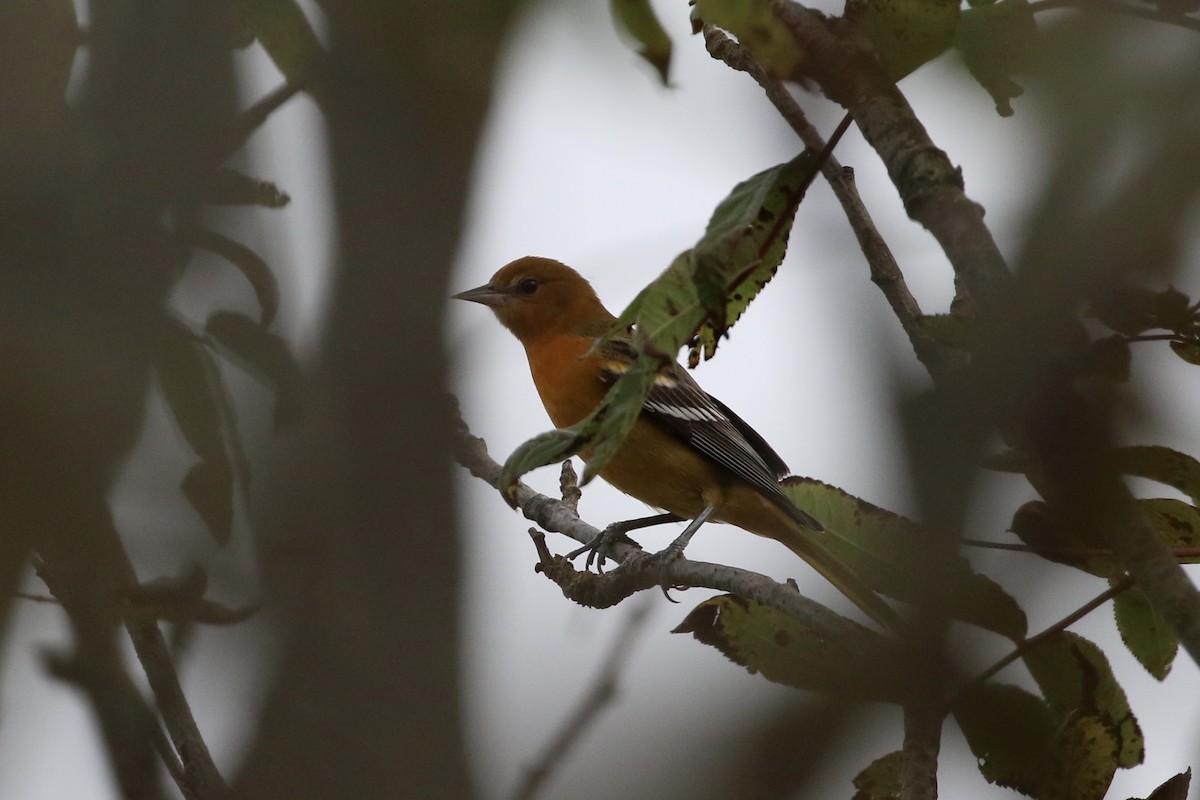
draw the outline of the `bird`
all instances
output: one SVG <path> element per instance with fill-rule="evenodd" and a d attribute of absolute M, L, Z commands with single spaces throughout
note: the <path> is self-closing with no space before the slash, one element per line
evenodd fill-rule
<path fill-rule="evenodd" d="M 685 368 L 669 359 L 656 375 L 636 422 L 599 475 L 618 490 L 666 513 L 643 521 L 693 520 L 677 542 L 680 553 L 693 532 L 706 521 L 723 522 L 782 543 L 809 564 L 877 623 L 897 630 L 900 622 L 895 610 L 821 543 L 822 524 L 795 504 L 781 488 L 779 481 L 790 473 L 786 463 L 754 429 L 718 399 L 704 391 Z M 498 269 L 487 284 L 456 294 L 453 298 L 485 305 L 524 347 L 532 379 L 549 418 L 557 428 L 566 428 L 587 417 L 601 402 L 609 389 L 638 356 L 628 333 L 608 337 L 616 322 L 586 278 L 567 265 L 549 258 L 526 255 Z M 585 462 L 591 453 L 580 453 Z"/>

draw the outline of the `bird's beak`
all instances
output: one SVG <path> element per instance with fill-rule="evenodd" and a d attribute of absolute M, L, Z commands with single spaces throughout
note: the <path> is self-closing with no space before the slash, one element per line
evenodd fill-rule
<path fill-rule="evenodd" d="M 475 302 L 491 307 L 497 307 L 508 295 L 503 291 L 495 288 L 488 284 L 453 295 L 452 299 L 456 299 Z"/>

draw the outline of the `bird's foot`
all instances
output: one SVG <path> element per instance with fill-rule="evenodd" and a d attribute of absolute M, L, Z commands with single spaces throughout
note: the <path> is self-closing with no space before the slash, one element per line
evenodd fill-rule
<path fill-rule="evenodd" d="M 626 534 L 626 528 L 624 523 L 618 522 L 609 525 L 590 541 L 581 547 L 566 554 L 567 560 L 572 560 L 586 552 L 585 571 L 589 571 L 595 561 L 597 568 L 597 572 L 603 573 L 603 565 L 606 560 L 617 561 L 612 555 L 612 547 L 619 542 L 640 549 L 640 545 Z"/>

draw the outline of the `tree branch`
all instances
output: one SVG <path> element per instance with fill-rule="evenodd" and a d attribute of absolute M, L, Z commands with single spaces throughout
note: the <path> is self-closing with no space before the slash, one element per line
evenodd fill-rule
<path fill-rule="evenodd" d="M 903 273 L 857 192 L 853 169 L 842 166 L 832 154 L 822 164 L 822 172 L 842 207 L 867 261 L 872 281 L 879 287 L 907 335 L 917 357 L 936 380 L 964 362 L 964 354 L 939 342 L 921 324 L 923 314 L 915 298 L 908 289 Z M 743 47 L 714 26 L 706 24 L 702 30 L 709 54 L 733 69 L 744 72 L 759 84 L 772 104 L 810 150 L 821 153 L 826 143 L 783 83 L 774 77 Z"/>
<path fill-rule="evenodd" d="M 777 17 L 789 28 L 797 44 L 805 53 L 804 76 L 815 81 L 828 98 L 847 108 L 869 145 L 877 152 L 898 190 L 908 215 L 932 233 L 946 254 L 955 272 L 956 298 L 960 308 L 970 305 L 990 316 L 1008 294 L 1012 280 L 1008 267 L 983 219 L 983 209 L 965 195 L 961 171 L 951 164 L 946 154 L 935 145 L 902 94 L 885 73 L 865 37 L 844 20 L 828 18 L 789 0 L 775 0 L 772 5 Z"/>
<path fill-rule="evenodd" d="M 900 800 L 937 800 L 937 770 L 941 733 L 945 716 L 945 709 L 939 706 L 911 704 L 904 707 L 904 730 L 903 759 Z"/>

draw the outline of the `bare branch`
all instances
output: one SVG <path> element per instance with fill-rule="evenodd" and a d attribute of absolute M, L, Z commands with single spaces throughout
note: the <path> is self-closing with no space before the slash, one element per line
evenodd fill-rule
<path fill-rule="evenodd" d="M 512 800 L 531 800 L 545 785 L 547 780 L 573 748 L 577 746 L 583 736 L 599 719 L 602 711 L 609 707 L 616 697 L 619 677 L 628 660 L 632 646 L 643 629 L 650 610 L 650 602 L 646 599 L 632 608 L 612 645 L 609 654 L 590 687 L 581 698 L 543 754 L 526 772 L 521 784 L 511 795 Z"/>
<path fill-rule="evenodd" d="M 946 709 L 939 707 L 913 704 L 904 708 L 904 732 L 901 800 L 937 800 L 937 770 L 941 733 Z"/>

